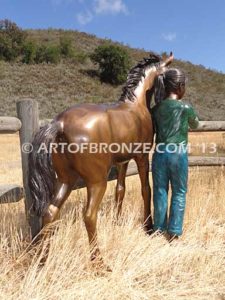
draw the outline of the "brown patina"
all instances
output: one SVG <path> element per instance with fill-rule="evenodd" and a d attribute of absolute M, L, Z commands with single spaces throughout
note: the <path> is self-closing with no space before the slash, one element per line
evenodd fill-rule
<path fill-rule="evenodd" d="M 131 70 L 119 101 L 113 104 L 77 104 L 59 114 L 52 123 L 45 126 L 37 133 L 33 141 L 34 150 L 30 156 L 30 169 L 29 182 L 34 204 L 34 210 L 43 220 L 43 225 L 53 222 L 57 217 L 60 209 L 81 177 L 85 182 L 87 187 L 87 204 L 84 215 L 84 219 L 90 243 L 93 248 L 92 255 L 93 260 L 99 253 L 96 227 L 98 210 L 106 189 L 108 174 L 113 165 L 117 166 L 118 176 L 115 199 L 117 206 L 117 216 L 120 214 L 125 191 L 125 178 L 129 160 L 134 159 L 137 165 L 140 178 L 142 195 L 144 202 L 144 226 L 147 231 L 152 229 L 151 206 L 151 193 L 149 181 L 149 170 L 148 153 L 138 153 L 118 152 L 114 153 L 108 152 L 95 153 L 83 152 L 71 153 L 66 146 L 63 152 L 58 149 L 51 154 L 37 153 L 38 146 L 43 142 L 47 147 L 51 142 L 68 144 L 95 143 L 117 144 L 148 143 L 153 143 L 153 130 L 151 117 L 145 95 L 153 88 L 156 76 L 163 72 L 166 66 L 172 62 L 173 54 L 163 62 L 158 56 L 153 55 L 141 61 Z"/>

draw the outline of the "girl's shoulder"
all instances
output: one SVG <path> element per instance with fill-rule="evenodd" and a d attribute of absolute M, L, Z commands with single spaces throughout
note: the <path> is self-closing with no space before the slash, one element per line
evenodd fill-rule
<path fill-rule="evenodd" d="M 188 116 L 193 116 L 197 115 L 197 114 L 194 108 L 191 103 L 184 101 L 182 101 L 182 106 L 184 111 L 187 115 Z"/>
<path fill-rule="evenodd" d="M 186 110 L 189 110 L 193 108 L 193 106 L 187 101 L 179 100 L 181 101 L 179 101 L 181 106 Z"/>

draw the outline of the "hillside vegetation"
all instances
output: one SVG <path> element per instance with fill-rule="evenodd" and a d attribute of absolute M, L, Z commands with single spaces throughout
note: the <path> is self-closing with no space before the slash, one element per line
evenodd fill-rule
<path fill-rule="evenodd" d="M 89 59 L 89 55 L 93 52 L 96 47 L 107 41 L 82 32 L 57 30 L 50 29 L 48 30 L 31 30 L 27 31 L 28 38 L 33 41 L 49 45 L 59 44 L 60 39 L 64 36 L 71 39 L 74 47 L 78 53 L 72 59 L 61 59 L 60 63 L 56 64 L 24 64 L 18 61 L 10 62 L 0 61 L 0 115 L 16 115 L 15 102 L 22 98 L 34 98 L 39 102 L 40 112 L 40 118 L 51 118 L 66 108 L 76 103 L 87 102 L 93 102 L 97 103 L 117 101 L 121 93 L 122 85 L 115 86 L 101 82 L 97 74 L 97 66 Z M 172 66 L 181 68 L 186 72 L 189 80 L 185 100 L 193 104 L 196 108 L 202 120 L 225 120 L 225 75 L 187 62 L 175 60 Z M 148 55 L 148 52 L 140 49 L 133 49 L 123 45 L 129 53 L 132 59 L 133 66 L 139 60 Z"/>

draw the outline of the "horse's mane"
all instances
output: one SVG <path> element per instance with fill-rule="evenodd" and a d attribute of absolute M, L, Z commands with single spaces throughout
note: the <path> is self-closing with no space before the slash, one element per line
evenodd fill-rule
<path fill-rule="evenodd" d="M 134 102 L 136 97 L 134 92 L 142 78 L 145 77 L 146 70 L 151 67 L 156 65 L 157 66 L 161 60 L 161 57 L 155 54 L 151 53 L 149 57 L 143 59 L 137 63 L 137 65 L 132 68 L 128 74 L 126 83 L 122 90 L 122 93 L 119 99 L 119 101 L 125 102 L 127 100 Z"/>

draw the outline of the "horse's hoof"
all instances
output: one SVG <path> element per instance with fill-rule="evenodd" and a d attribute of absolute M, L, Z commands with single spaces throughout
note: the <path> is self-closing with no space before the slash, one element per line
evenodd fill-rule
<path fill-rule="evenodd" d="M 92 261 L 92 266 L 94 269 L 94 273 L 97 275 L 106 275 L 104 274 L 108 273 L 112 272 L 112 270 L 109 266 L 105 264 L 102 258 L 98 259 L 96 259 Z"/>
<path fill-rule="evenodd" d="M 59 216 L 59 208 L 55 206 L 52 204 L 50 204 L 45 214 L 42 219 L 43 226 L 47 225 L 47 224 L 51 223 L 56 220 Z"/>
<path fill-rule="evenodd" d="M 112 272 L 111 268 L 107 265 L 104 262 L 103 258 L 101 256 L 99 249 L 96 249 L 91 255 L 91 259 L 92 265 L 96 271 L 96 274 L 101 275 L 106 272 Z"/>

